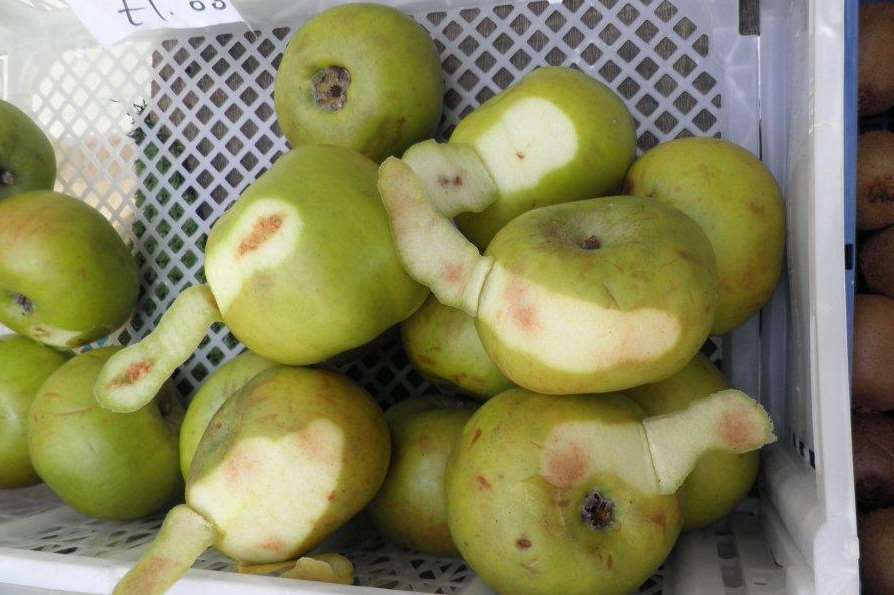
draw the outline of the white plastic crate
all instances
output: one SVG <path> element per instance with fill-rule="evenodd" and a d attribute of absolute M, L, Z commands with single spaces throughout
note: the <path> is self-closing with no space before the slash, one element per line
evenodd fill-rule
<path fill-rule="evenodd" d="M 540 64 L 574 65 L 616 89 L 635 116 L 640 150 L 682 135 L 723 136 L 761 155 L 783 186 L 788 212 L 788 273 L 763 313 L 730 336 L 705 346 L 737 386 L 760 398 L 774 417 L 781 442 L 765 451 L 759 494 L 728 520 L 711 529 L 683 535 L 662 571 L 642 587 L 641 594 L 711 595 L 728 594 L 857 594 L 857 538 L 853 502 L 845 312 L 843 139 L 844 7 L 834 0 L 765 0 L 745 3 L 760 16 L 740 31 L 739 0 L 577 0 L 518 2 L 483 0 L 392 0 L 429 30 L 440 50 L 447 89 L 442 137 L 470 110 Z M 131 243 L 141 262 L 144 294 L 135 318 L 110 340 L 125 342 L 146 335 L 179 290 L 200 281 L 203 244 L 214 221 L 287 147 L 275 123 L 271 90 L 280 54 L 294 29 L 332 1 L 236 0 L 246 22 L 205 30 L 153 32 L 106 49 L 98 46 L 62 0 L 1 0 L 0 5 L 0 96 L 28 111 L 54 141 L 59 161 L 57 189 L 96 205 Z M 0 593 L 31 587 L 69 592 L 106 593 L 153 538 L 161 516 L 125 524 L 90 520 L 62 505 L 44 486 L 0 492 Z M 356 563 L 358 587 L 347 587 L 236 575 L 226 558 L 209 551 L 172 593 L 375 593 L 380 589 L 473 595 L 488 592 L 462 561 L 421 555 L 386 543 L 360 518 L 335 535 L 321 549 L 344 552 Z M 393 333 L 371 354 L 339 368 L 374 393 L 383 405 L 432 389 L 409 365 Z M 241 349 L 224 328 L 215 327 L 199 352 L 176 373 L 176 386 L 187 399 L 208 373 Z"/>

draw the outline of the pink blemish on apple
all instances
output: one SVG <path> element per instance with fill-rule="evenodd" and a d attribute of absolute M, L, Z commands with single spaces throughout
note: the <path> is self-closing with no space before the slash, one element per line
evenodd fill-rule
<path fill-rule="evenodd" d="M 272 537 L 265 540 L 258 544 L 258 548 L 275 553 L 285 552 L 287 545 L 281 538 Z"/>
<path fill-rule="evenodd" d="M 283 223 L 283 215 L 278 214 L 268 216 L 259 218 L 255 223 L 249 235 L 243 239 L 238 248 L 237 257 L 241 257 L 250 252 L 255 250 L 274 235 L 281 227 Z"/>
<path fill-rule="evenodd" d="M 512 321 L 517 327 L 526 332 L 531 333 L 539 331 L 541 327 L 537 308 L 533 306 L 525 301 L 527 290 L 523 284 L 517 280 L 513 280 L 507 287 L 504 292 L 504 298 L 508 306 L 508 312 Z"/>
<path fill-rule="evenodd" d="M 258 467 L 258 462 L 249 454 L 242 452 L 233 456 L 226 465 L 225 472 L 225 476 L 228 482 L 232 484 L 240 484 L 246 481 L 247 477 L 255 473 Z"/>
<path fill-rule="evenodd" d="M 465 274 L 465 267 L 460 263 L 453 261 L 449 261 L 443 264 L 443 278 L 452 285 L 459 285 L 464 280 Z"/>
<path fill-rule="evenodd" d="M 760 429 L 754 422 L 754 414 L 745 406 L 736 406 L 728 409 L 722 414 L 718 426 L 719 436 L 729 447 L 737 451 L 743 451 L 754 447 L 754 445 L 762 443 Z"/>
<path fill-rule="evenodd" d="M 133 363 L 128 367 L 124 373 L 118 376 L 113 384 L 113 387 L 119 387 L 127 385 L 131 385 L 139 381 L 152 371 L 153 365 L 151 361 L 145 360 Z"/>
<path fill-rule="evenodd" d="M 574 441 L 564 441 L 560 439 L 556 444 L 550 446 L 544 454 L 545 460 L 542 471 L 543 478 L 552 485 L 561 489 L 572 488 L 588 476 L 591 466 L 590 456 L 586 449 Z"/>

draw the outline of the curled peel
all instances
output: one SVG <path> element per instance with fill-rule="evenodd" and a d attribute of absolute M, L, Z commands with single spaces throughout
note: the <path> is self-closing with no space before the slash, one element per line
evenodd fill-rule
<path fill-rule="evenodd" d="M 349 585 L 353 584 L 354 572 L 353 564 L 341 554 L 329 553 L 312 556 L 304 556 L 299 559 L 267 564 L 238 564 L 237 569 L 239 573 L 273 575 L 288 578 Z"/>
<path fill-rule="evenodd" d="M 493 265 L 493 259 L 481 255 L 477 248 L 463 236 L 446 216 L 435 208 L 428 196 L 425 185 L 409 165 L 395 158 L 388 158 L 379 169 L 378 187 L 389 218 L 398 254 L 411 277 L 430 288 L 441 303 L 461 309 L 471 316 L 475 316 L 478 308 L 478 299 L 485 280 Z"/>
<path fill-rule="evenodd" d="M 186 505 L 177 505 L 169 511 L 154 542 L 138 562 L 119 582 L 112 595 L 161 595 L 170 589 L 189 569 L 193 563 L 206 549 L 212 545 L 216 537 L 216 530 L 205 518 Z"/>
<path fill-rule="evenodd" d="M 693 470 L 701 455 L 710 450 L 717 450 L 738 453 L 753 451 L 776 440 L 772 421 L 761 405 L 741 391 L 730 389 L 715 393 L 704 399 L 694 401 L 687 409 L 670 414 L 646 418 L 643 423 L 660 494 L 674 494 Z"/>
<path fill-rule="evenodd" d="M 188 359 L 205 336 L 209 327 L 214 323 L 222 321 L 221 314 L 208 285 L 197 285 L 184 290 L 175 300 L 170 308 L 162 317 L 156 329 L 141 341 L 118 352 L 109 359 L 102 369 L 94 387 L 94 394 L 98 402 L 103 408 L 118 412 L 133 412 L 146 405 L 154 397 L 176 368 Z"/>

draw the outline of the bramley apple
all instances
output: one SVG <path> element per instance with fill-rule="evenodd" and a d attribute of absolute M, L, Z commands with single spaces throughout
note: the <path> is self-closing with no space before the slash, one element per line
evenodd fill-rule
<path fill-rule="evenodd" d="M 366 506 L 382 484 L 389 462 L 389 435 L 383 414 L 370 395 L 343 377 L 328 371 L 280 366 L 260 373 L 226 402 L 213 417 L 198 446 L 186 484 L 186 504 L 172 508 L 154 544 L 117 586 L 115 594 L 161 595 L 185 573 L 197 557 L 211 545 L 237 561 L 258 564 L 292 560 L 304 554 Z"/>
<path fill-rule="evenodd" d="M 387 476 L 379 493 L 367 508 L 367 514 L 384 535 L 403 546 L 434 555 L 458 556 L 447 525 L 447 504 L 444 489 L 444 475 L 448 457 L 473 411 L 466 401 L 438 395 L 427 395 L 402 401 L 391 407 L 385 415 L 391 431 L 392 457 Z"/>
<path fill-rule="evenodd" d="M 259 373 L 277 365 L 273 362 L 247 351 L 226 363 L 212 373 L 206 380 L 190 402 L 181 426 L 179 447 L 181 472 L 185 480 L 188 476 L 190 467 L 197 447 L 211 419 L 227 399 L 237 392 Z"/>
<path fill-rule="evenodd" d="M 507 379 L 493 363 L 485 351 L 478 336 L 474 319 L 461 310 L 443 305 L 432 296 L 417 312 L 401 325 L 403 344 L 410 360 L 425 376 L 437 383 L 443 383 L 450 387 L 478 398 L 485 399 L 512 387 L 512 382 Z"/>
<path fill-rule="evenodd" d="M 102 407 L 123 411 L 136 410 L 196 348 L 212 323 L 222 320 L 237 338 L 258 355 L 278 363 L 293 365 L 314 364 L 362 345 L 412 314 L 423 303 L 428 291 L 407 275 L 400 263 L 389 232 L 387 216 L 376 189 L 376 168 L 373 162 L 353 151 L 333 146 L 301 146 L 280 157 L 273 167 L 253 183 L 212 229 L 206 246 L 205 269 L 208 285 L 193 286 L 179 296 L 153 332 L 140 343 L 128 347 L 110 360 L 97 381 L 96 396 Z"/>
<path fill-rule="evenodd" d="M 291 39 L 280 64 L 275 84 L 274 97 L 277 117 L 283 132 L 293 146 L 309 144 L 330 144 L 353 149 L 378 162 L 390 155 L 399 155 L 411 144 L 433 136 L 441 116 L 443 89 L 439 56 L 433 42 L 422 27 L 401 11 L 383 5 L 358 3 L 334 7 L 324 11 L 304 24 Z"/>
<path fill-rule="evenodd" d="M 754 314 L 770 299 L 781 273 L 785 235 L 784 223 L 785 213 L 779 188 L 770 170 L 748 151 L 730 142 L 712 138 L 684 138 L 661 144 L 648 152 L 629 169 L 625 183 L 625 193 L 652 197 L 684 212 L 700 224 L 711 242 L 717 261 L 720 297 L 713 329 L 714 334 L 725 333 L 739 326 Z"/>
<path fill-rule="evenodd" d="M 611 89 L 578 70 L 562 67 L 542 67 L 527 75 L 512 87 L 490 99 L 462 120 L 451 135 L 450 143 L 468 146 L 477 153 L 494 182 L 499 197 L 482 212 L 461 214 L 457 218 L 457 225 L 471 241 L 483 249 L 500 229 L 513 218 L 535 207 L 592 198 L 613 193 L 619 188 L 625 173 L 633 161 L 636 141 L 634 122 L 624 103 Z"/>
<path fill-rule="evenodd" d="M 608 197 L 542 207 L 517 217 L 497 234 L 483 257 L 431 203 L 426 183 L 404 162 L 390 157 L 380 168 L 379 185 L 384 203 L 389 212 L 397 250 L 412 277 L 429 286 L 442 304 L 459 308 L 475 318 L 479 337 L 489 356 L 511 382 L 548 395 L 619 390 L 664 379 L 682 368 L 700 348 L 712 325 L 717 301 L 717 282 L 713 251 L 699 225 L 681 212 L 646 197 Z M 494 200 L 487 191 L 462 198 L 469 209 Z"/>
<path fill-rule="evenodd" d="M 56 162 L 54 150 L 49 140 L 37 125 L 22 111 L 10 103 L 0 100 L 0 200 L 12 195 L 34 190 L 52 190 L 56 174 Z"/>
<path fill-rule="evenodd" d="M 139 281 L 136 263 L 129 250 L 110 223 L 96 210 L 80 200 L 49 191 L 35 191 L 16 195 L 0 201 L 0 322 L 20 334 L 54 347 L 71 348 L 84 345 L 105 336 L 126 322 L 135 307 L 139 291 Z"/>
<path fill-rule="evenodd" d="M 40 481 L 30 461 L 27 443 L 27 425 L 29 408 L 42 384 L 52 373 L 68 359 L 70 355 L 42 345 L 24 337 L 8 335 L 0 338 L 0 435 L 0 489 L 24 487 Z"/>
<path fill-rule="evenodd" d="M 661 564 L 677 539 L 683 521 L 675 493 L 701 455 L 711 449 L 746 453 L 774 440 L 770 419 L 758 404 L 739 391 L 722 391 L 677 413 L 644 419 L 642 408 L 622 394 L 546 396 L 515 388 L 490 399 L 468 420 L 448 462 L 446 479 L 449 529 L 462 555 L 476 573 L 497 592 L 518 595 L 615 595 L 635 591 Z"/>
<path fill-rule="evenodd" d="M 683 530 L 702 528 L 728 515 L 749 492 L 757 476 L 759 461 L 759 452 L 736 453 L 719 451 L 705 452 L 677 494 L 680 501 L 684 521 Z M 650 415 L 661 415 L 683 410 L 693 403 L 719 391 L 730 388 L 722 373 L 701 352 L 678 373 L 663 381 L 634 388 L 625 392 Z"/>
<path fill-rule="evenodd" d="M 28 427 L 28 446 L 33 465 L 38 474 L 63 501 L 86 515 L 102 519 L 125 520 L 138 518 L 155 512 L 182 494 L 183 485 L 177 463 L 179 425 L 184 414 L 170 385 L 164 386 L 155 400 L 138 411 L 123 414 L 102 410 L 93 399 L 92 387 L 103 364 L 119 347 L 107 347 L 78 355 L 57 369 L 41 387 L 31 406 Z"/>

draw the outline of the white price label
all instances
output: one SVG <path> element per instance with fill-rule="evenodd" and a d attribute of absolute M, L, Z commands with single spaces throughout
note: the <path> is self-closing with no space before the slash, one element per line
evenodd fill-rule
<path fill-rule="evenodd" d="M 67 0 L 70 7 L 98 41 L 104 45 L 110 45 L 132 34 L 145 30 L 195 28 L 242 21 L 241 16 L 230 0 Z"/>

